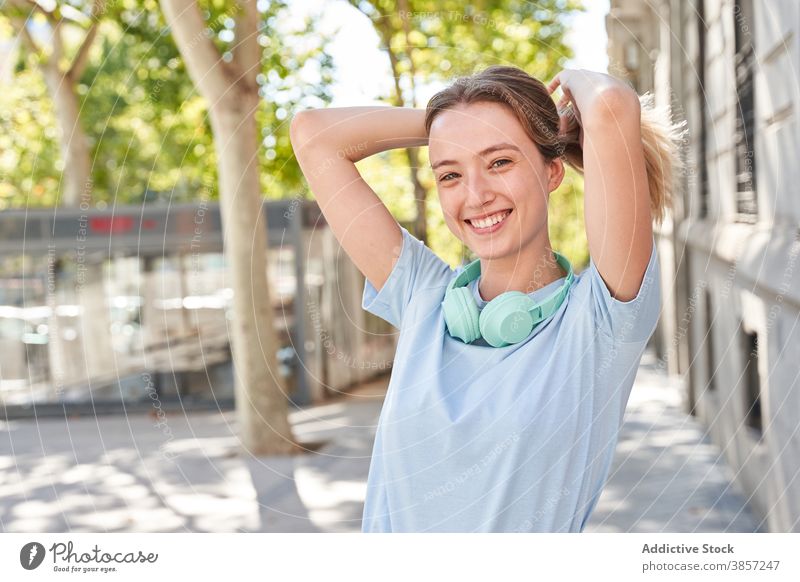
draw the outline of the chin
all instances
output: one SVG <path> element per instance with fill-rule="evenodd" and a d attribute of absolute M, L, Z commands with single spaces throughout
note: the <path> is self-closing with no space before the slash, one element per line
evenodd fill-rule
<path fill-rule="evenodd" d="M 519 250 L 518 249 L 510 248 L 506 245 L 500 245 L 487 241 L 485 244 L 479 245 L 471 249 L 476 256 L 483 260 L 490 260 L 497 259 L 512 255 Z"/>

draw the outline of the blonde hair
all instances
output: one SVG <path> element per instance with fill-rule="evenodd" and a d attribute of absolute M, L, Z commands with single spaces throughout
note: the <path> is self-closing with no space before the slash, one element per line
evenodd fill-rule
<path fill-rule="evenodd" d="M 516 116 L 529 136 L 547 161 L 559 157 L 578 172 L 583 173 L 583 154 L 579 137 L 579 127 L 573 117 L 565 134 L 559 134 L 560 116 L 555 103 L 542 82 L 521 69 L 511 66 L 492 66 L 472 75 L 458 78 L 451 85 L 435 94 L 426 106 L 425 127 L 428 134 L 435 116 L 456 105 L 488 101 L 507 105 Z M 639 96 L 641 108 L 641 132 L 651 203 L 651 215 L 660 225 L 673 202 L 674 177 L 681 167 L 680 142 L 685 132 L 685 121 L 673 125 L 668 111 L 654 106 L 653 96 L 649 92 Z"/>

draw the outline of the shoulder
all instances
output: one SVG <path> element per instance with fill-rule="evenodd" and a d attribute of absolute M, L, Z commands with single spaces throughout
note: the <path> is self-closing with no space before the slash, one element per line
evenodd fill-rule
<path fill-rule="evenodd" d="M 655 329 L 661 311 L 661 276 L 657 247 L 653 239 L 646 268 L 634 296 L 628 300 L 621 300 L 614 297 L 593 260 L 589 258 L 589 263 L 575 278 L 571 292 L 571 300 L 575 302 L 575 309 L 592 323 L 600 333 L 617 343 L 643 343 L 648 341 Z"/>
<path fill-rule="evenodd" d="M 409 306 L 423 296 L 428 297 L 433 292 L 441 296 L 454 275 L 453 269 L 432 250 L 401 225 L 402 239 L 401 247 L 397 251 L 397 258 L 384 285 L 378 290 L 366 278 L 362 302 L 362 308 L 381 317 L 399 329 Z"/>

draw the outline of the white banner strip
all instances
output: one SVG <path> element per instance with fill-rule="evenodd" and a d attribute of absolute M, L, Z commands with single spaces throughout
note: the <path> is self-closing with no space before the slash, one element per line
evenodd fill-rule
<path fill-rule="evenodd" d="M 616 581 L 641 580 L 800 581 L 799 534 L 388 534 L 174 534 L 74 534 L 3 534 L 0 538 L 0 578 L 6 580 L 92 579 L 114 581 L 168 580 L 170 576 L 193 575 L 206 579 L 239 577 L 243 580 L 407 581 L 412 580 L 501 580 L 505 582 L 540 580 L 608 579 Z"/>

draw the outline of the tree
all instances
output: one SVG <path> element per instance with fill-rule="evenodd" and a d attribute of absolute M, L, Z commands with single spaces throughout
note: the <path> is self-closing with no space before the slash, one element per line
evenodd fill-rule
<path fill-rule="evenodd" d="M 370 19 L 381 41 L 381 47 L 387 52 L 394 81 L 394 91 L 390 98 L 392 106 L 419 107 L 417 99 L 418 85 L 423 80 L 428 83 L 445 81 L 456 75 L 467 74 L 491 64 L 514 64 L 543 79 L 548 79 L 555 75 L 563 59 L 571 55 L 571 51 L 563 42 L 564 31 L 563 14 L 580 8 L 579 0 L 542 0 L 535 2 L 512 0 L 482 0 L 467 4 L 454 0 L 348 0 L 352 5 Z M 419 174 L 420 160 L 418 149 L 409 148 L 406 155 L 417 208 L 415 234 L 420 240 L 427 241 L 427 195 L 430 188 Z"/>
<path fill-rule="evenodd" d="M 221 52 L 206 32 L 208 28 L 196 0 L 160 0 L 161 6 L 192 80 L 209 105 L 210 117 L 219 169 L 219 190 L 223 227 L 226 237 L 225 251 L 232 271 L 234 294 L 234 323 L 231 344 L 234 362 L 237 413 L 243 445 L 252 455 L 283 454 L 297 450 L 288 420 L 288 406 L 277 367 L 277 344 L 266 272 L 266 225 L 262 223 L 259 169 L 259 142 L 256 115 L 260 102 L 258 78 L 261 68 L 260 27 L 263 21 L 254 0 L 237 0 L 233 14 L 235 41 L 230 51 Z"/>
<path fill-rule="evenodd" d="M 81 182 L 57 150 L 62 143 L 87 144 L 89 157 L 76 167 L 91 166 L 91 176 L 81 184 L 84 195 L 91 191 L 91 205 L 138 204 L 167 196 L 171 202 L 195 201 L 202 190 L 206 199 L 216 200 L 218 179 L 211 127 L 205 101 L 195 88 L 166 25 L 157 0 L 106 0 L 95 19 L 97 30 L 91 44 L 84 44 L 87 59 L 73 85 L 79 119 L 74 132 L 59 131 L 54 116 L 54 102 L 41 73 L 52 51 L 52 28 L 45 16 L 28 0 L 13 0 L 5 4 L 0 0 L 0 39 L 16 37 L 21 42 L 11 84 L 0 95 L 0 170 L 5 178 L 0 185 L 0 207 L 53 206 L 64 201 L 64 186 Z M 328 39 L 316 31 L 315 22 L 292 20 L 292 28 L 282 26 L 279 33 L 258 37 L 264 52 L 259 83 L 261 96 L 268 98 L 256 113 L 263 148 L 259 149 L 262 188 L 269 199 L 296 197 L 305 187 L 288 138 L 288 115 L 302 101 L 318 107 L 330 101 L 331 60 L 323 48 Z M 89 0 L 39 1 L 54 17 L 63 19 L 63 52 L 74 55 L 85 36 L 90 8 Z M 234 25 L 222 2 L 208 2 L 207 31 L 224 55 L 230 47 L 227 37 Z M 40 50 L 31 53 L 20 31 L 24 25 Z M 309 84 L 300 79 L 312 70 L 321 81 Z M 276 12 L 266 15 L 279 25 L 288 21 Z M 83 14 L 73 7 L 83 6 Z"/>
<path fill-rule="evenodd" d="M 140 202 L 144 192 L 168 195 L 171 202 L 196 200 L 201 190 L 211 199 L 217 199 L 217 165 L 207 102 L 194 86 L 156 0 L 118 0 L 109 10 L 101 35 L 102 59 L 91 62 L 78 91 L 83 95 L 82 119 L 93 143 L 95 198 L 110 202 Z M 259 150 L 261 185 L 266 197 L 275 199 L 296 196 L 303 187 L 302 176 L 291 151 L 286 118 L 297 102 L 306 99 L 324 103 L 329 98 L 324 79 L 329 75 L 321 47 L 326 39 L 308 30 L 287 30 L 283 27 L 278 35 L 259 34 L 259 44 L 264 50 L 258 82 L 263 100 L 255 114 L 262 146 Z M 202 8 L 208 11 L 205 31 L 224 56 L 232 47 L 235 23 L 226 9 L 226 3 L 209 3 Z M 297 78 L 307 67 L 316 66 L 323 82 L 318 84 L 300 83 Z M 275 9 L 263 15 L 278 22 L 286 21 Z"/>
<path fill-rule="evenodd" d="M 97 34 L 98 20 L 104 11 L 102 0 L 95 0 L 88 6 L 88 14 L 80 11 L 72 4 L 56 4 L 52 7 L 46 7 L 35 0 L 8 0 L 3 7 L 3 12 L 8 18 L 22 42 L 38 64 L 53 102 L 59 133 L 63 166 L 61 204 L 68 207 L 77 207 L 92 200 L 91 161 L 87 139 L 79 117 L 79 101 L 76 86 L 88 63 L 89 53 Z M 69 25 L 87 29 L 73 56 L 68 58 L 65 46 L 64 29 Z M 49 29 L 51 39 L 47 46 L 41 46 L 29 29 L 29 21 L 42 19 Z"/>

